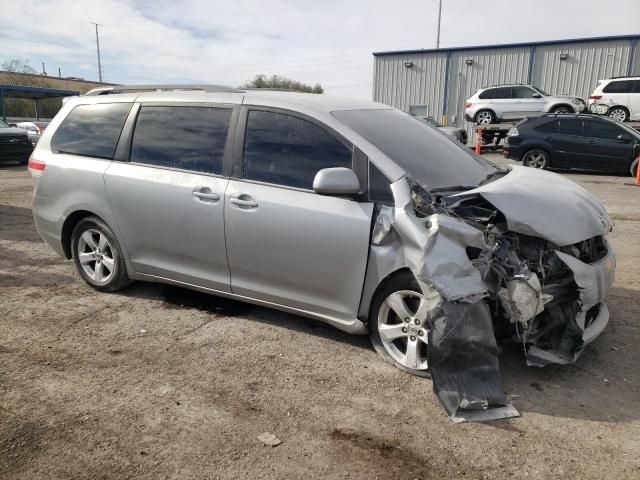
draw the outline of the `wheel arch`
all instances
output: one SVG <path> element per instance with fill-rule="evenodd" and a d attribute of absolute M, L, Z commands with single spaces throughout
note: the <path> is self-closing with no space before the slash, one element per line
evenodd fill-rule
<path fill-rule="evenodd" d="M 611 111 L 617 108 L 618 108 L 622 109 L 626 111 L 628 116 L 630 116 L 630 111 L 628 107 L 623 105 L 617 104 L 608 108 L 607 113 L 606 111 L 606 116 L 608 116 Z"/>
<path fill-rule="evenodd" d="M 575 108 L 571 105 L 567 103 L 557 103 L 559 104 L 555 104 L 549 109 L 551 110 L 548 111 L 553 112 L 559 108 L 560 108 L 564 107 L 569 109 L 571 111 L 569 112 L 575 113 Z"/>
<path fill-rule="evenodd" d="M 404 257 L 401 251 L 394 253 L 399 259 L 391 265 L 387 265 L 387 268 L 379 269 L 380 265 L 376 265 L 377 262 L 370 262 L 368 267 L 362 294 L 358 316 L 360 320 L 366 323 L 368 322 L 370 310 L 376 295 L 384 285 L 391 281 L 397 276 L 411 271 L 404 261 Z"/>
<path fill-rule="evenodd" d="M 94 216 L 107 223 L 102 217 L 93 212 L 86 210 L 76 210 L 67 216 L 63 224 L 61 234 L 61 242 L 64 253 L 66 259 L 72 259 L 71 244 L 71 239 L 72 233 L 76 225 L 82 220 L 90 216 Z"/>

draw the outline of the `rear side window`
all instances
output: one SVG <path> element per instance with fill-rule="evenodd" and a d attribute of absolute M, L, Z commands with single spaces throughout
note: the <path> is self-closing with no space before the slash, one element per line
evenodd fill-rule
<path fill-rule="evenodd" d="M 570 118 L 565 119 L 559 119 L 559 128 L 558 133 L 564 135 L 569 135 L 582 136 L 582 120 Z"/>
<path fill-rule="evenodd" d="M 498 99 L 505 99 L 512 98 L 512 88 L 510 87 L 501 87 L 495 89 L 495 94 L 493 98 Z"/>
<path fill-rule="evenodd" d="M 142 106 L 139 113 L 133 137 L 131 152 L 131 162 L 207 173 L 222 174 L 225 147 L 232 109 L 228 108 L 172 106 Z"/>
<path fill-rule="evenodd" d="M 112 159 L 126 118 L 131 107 L 131 103 L 113 103 L 107 104 L 80 105 L 75 107 L 63 121 L 56 131 L 51 141 L 51 148 L 54 152 L 80 155 L 108 159 Z"/>
<path fill-rule="evenodd" d="M 541 132 L 550 133 L 557 133 L 558 131 L 558 123 L 555 119 L 551 121 L 547 122 L 540 125 L 534 128 L 536 130 Z"/>
<path fill-rule="evenodd" d="M 634 80 L 623 80 L 621 81 L 613 81 L 607 84 L 603 89 L 603 93 L 628 93 L 632 92 L 633 88 Z"/>
<path fill-rule="evenodd" d="M 593 120 L 586 123 L 585 128 L 585 136 L 590 137 L 613 140 L 616 140 L 618 136 L 622 133 L 617 127 L 606 122 Z"/>
<path fill-rule="evenodd" d="M 491 88 L 489 89 L 488 89 L 479 94 L 479 98 L 482 99 L 490 99 L 494 98 L 495 92 L 496 89 Z"/>
<path fill-rule="evenodd" d="M 352 150 L 324 129 L 306 120 L 286 114 L 254 110 L 249 111 L 246 128 L 243 165 L 243 178 L 270 183 L 306 189 L 312 189 L 314 177 L 318 171 L 324 168 L 339 167 L 352 168 Z"/>

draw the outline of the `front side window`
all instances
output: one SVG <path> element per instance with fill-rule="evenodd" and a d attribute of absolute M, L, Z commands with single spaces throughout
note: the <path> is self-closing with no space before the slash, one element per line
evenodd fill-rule
<path fill-rule="evenodd" d="M 533 98 L 533 95 L 537 93 L 533 90 L 532 89 L 525 86 L 516 86 L 518 87 L 514 87 L 514 94 L 515 98 L 528 99 Z"/>
<path fill-rule="evenodd" d="M 54 152 L 80 155 L 108 159 L 112 159 L 125 121 L 132 104 L 128 103 L 108 103 L 103 104 L 81 105 L 75 107 L 63 121 L 55 133 L 51 141 L 51 148 Z"/>
<path fill-rule="evenodd" d="M 585 136 L 590 137 L 603 139 L 616 140 L 618 136 L 622 133 L 617 127 L 606 122 L 593 120 L 587 123 L 585 127 Z"/>
<path fill-rule="evenodd" d="M 324 129 L 306 120 L 286 114 L 255 110 L 251 110 L 248 115 L 246 127 L 243 162 L 243 178 L 252 180 L 299 188 L 312 189 L 315 175 L 321 169 L 335 167 L 352 168 L 352 150 Z"/>
<path fill-rule="evenodd" d="M 632 91 L 634 82 L 633 80 L 623 80 L 621 81 L 613 81 L 606 85 L 603 89 L 603 93 L 629 93 Z"/>
<path fill-rule="evenodd" d="M 558 133 L 562 135 L 567 135 L 582 136 L 582 120 L 570 118 L 564 119 L 564 118 L 559 120 L 559 129 Z"/>
<path fill-rule="evenodd" d="M 131 162 L 215 174 L 222 174 L 224 152 L 232 109 L 228 108 L 179 106 L 142 106 L 139 113 L 133 137 L 131 152 Z"/>

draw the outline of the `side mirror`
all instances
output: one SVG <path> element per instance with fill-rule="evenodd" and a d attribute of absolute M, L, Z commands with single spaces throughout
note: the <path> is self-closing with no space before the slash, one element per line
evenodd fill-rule
<path fill-rule="evenodd" d="M 314 191 L 319 194 L 328 195 L 350 196 L 358 193 L 360 189 L 360 183 L 354 171 L 348 168 L 340 167 L 326 168 L 318 171 L 314 179 L 313 186 Z"/>
<path fill-rule="evenodd" d="M 534 98 L 538 99 L 542 98 L 542 95 L 538 93 L 533 93 L 532 96 L 532 98 Z"/>
<path fill-rule="evenodd" d="M 617 140 L 623 143 L 628 143 L 631 141 L 631 137 L 629 135 L 625 134 L 621 134 L 617 136 Z"/>

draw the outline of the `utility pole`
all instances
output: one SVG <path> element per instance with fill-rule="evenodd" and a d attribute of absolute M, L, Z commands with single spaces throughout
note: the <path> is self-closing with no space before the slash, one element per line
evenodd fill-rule
<path fill-rule="evenodd" d="M 99 82 L 102 83 L 102 73 L 101 64 L 100 51 L 99 38 L 98 27 L 103 25 L 93 22 L 89 22 L 94 25 L 95 25 L 96 38 L 97 54 L 98 64 Z"/>
<path fill-rule="evenodd" d="M 440 36 L 441 26 L 442 6 L 442 0 L 439 0 L 438 18 L 437 29 L 437 39 L 436 48 L 439 49 L 440 47 Z"/>

